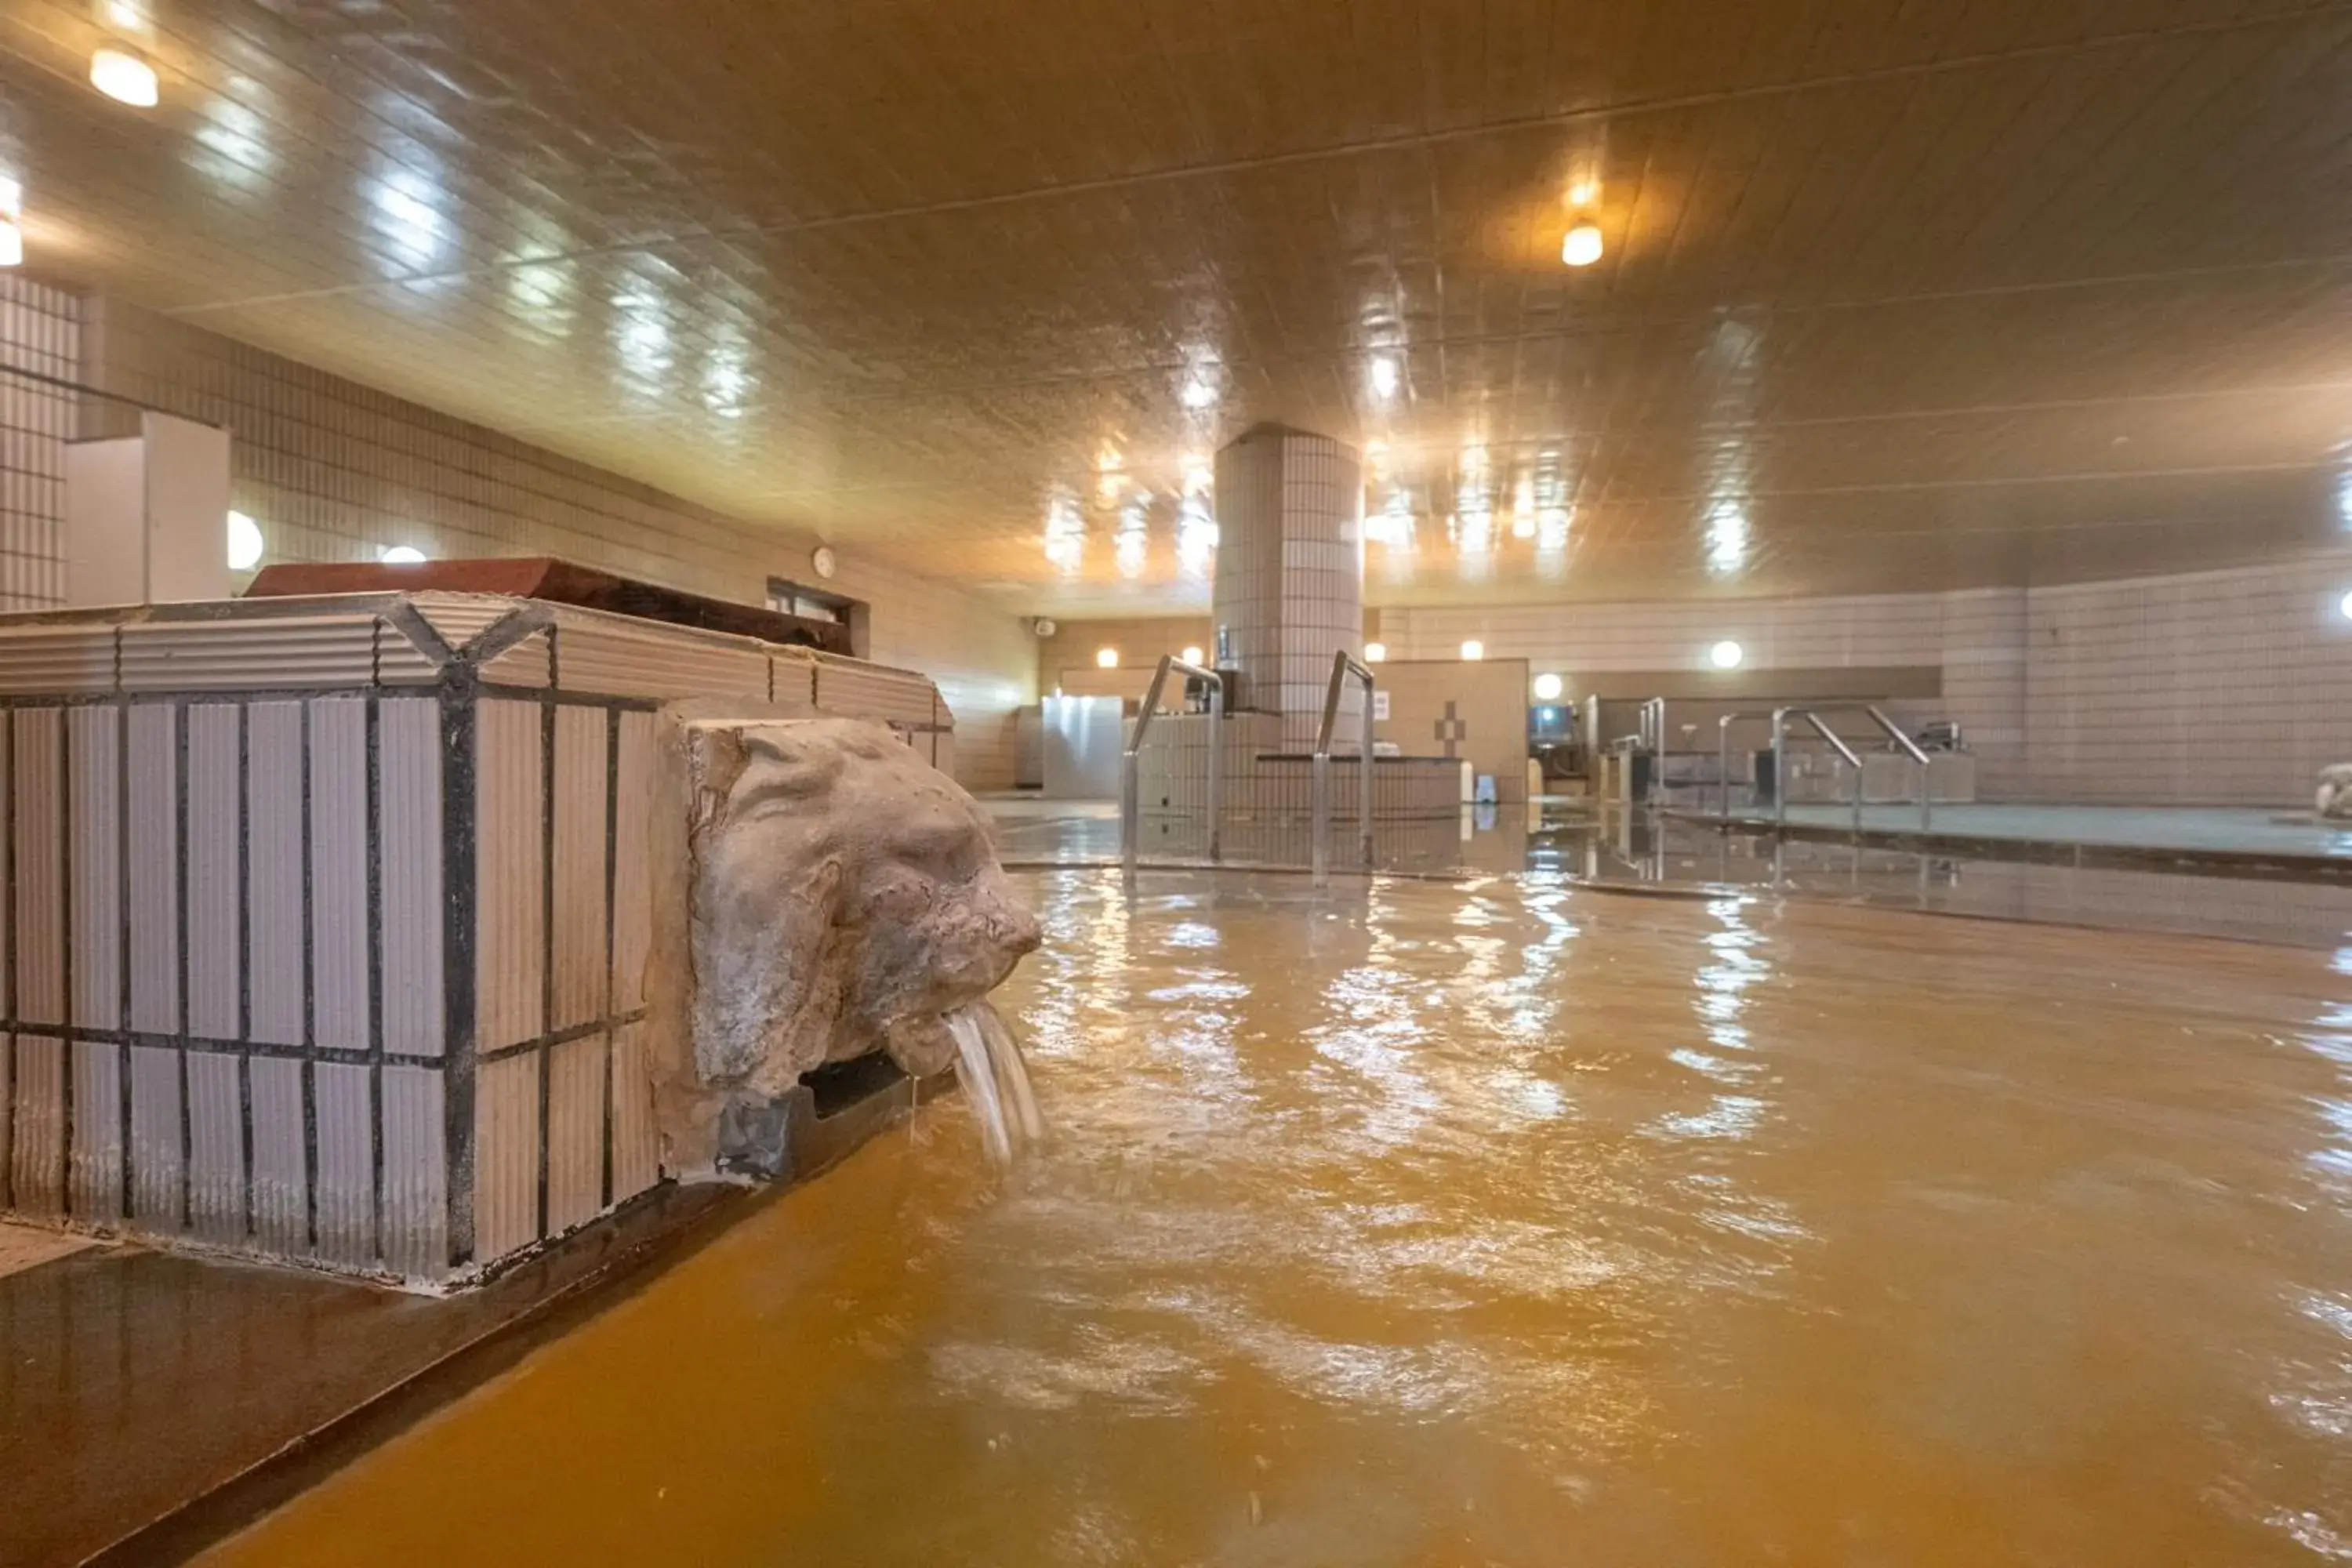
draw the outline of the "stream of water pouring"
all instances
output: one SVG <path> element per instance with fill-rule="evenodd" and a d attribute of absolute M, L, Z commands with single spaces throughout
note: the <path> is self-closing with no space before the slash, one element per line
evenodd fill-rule
<path fill-rule="evenodd" d="M 950 1012 L 943 1017 L 957 1044 L 957 1074 L 972 1103 L 990 1160 L 1001 1167 L 1011 1166 L 1017 1150 L 1043 1138 L 1043 1122 L 1026 1067 L 1016 1041 L 991 1003 L 982 999 Z"/>

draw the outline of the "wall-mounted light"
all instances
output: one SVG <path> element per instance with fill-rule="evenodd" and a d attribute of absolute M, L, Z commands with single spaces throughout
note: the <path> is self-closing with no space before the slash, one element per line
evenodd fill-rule
<path fill-rule="evenodd" d="M 1218 402 L 1218 395 L 1215 386 L 1202 376 L 1196 375 L 1188 379 L 1180 391 L 1180 400 L 1186 409 L 1197 412 L 1208 409 Z"/>
<path fill-rule="evenodd" d="M 109 98 L 134 107 L 152 108 L 159 101 L 159 81 L 153 67 L 132 51 L 112 47 L 102 47 L 92 53 L 89 68 L 89 80 L 95 88 Z"/>
<path fill-rule="evenodd" d="M 1557 701 L 1565 690 L 1562 678 L 1557 673 L 1546 672 L 1536 677 L 1533 685 L 1534 694 L 1539 701 L 1548 703 Z"/>
<path fill-rule="evenodd" d="M 1119 651 L 1114 647 L 1103 647 L 1097 651 L 1095 661 L 1097 668 L 1105 669 L 1113 669 L 1118 667 L 1120 660 Z"/>
<path fill-rule="evenodd" d="M 2341 615 L 2347 620 L 2352 620 L 2352 592 L 2347 592 L 2339 602 L 2338 608 Z"/>
<path fill-rule="evenodd" d="M 1195 645 L 1188 645 L 1181 650 L 1178 657 L 1181 662 L 1197 667 L 1202 667 L 1204 656 L 1202 649 Z"/>
<path fill-rule="evenodd" d="M 1484 657 L 1485 651 L 1483 641 L 1476 639 L 1468 639 L 1460 644 L 1459 657 L 1465 661 L 1481 660 Z"/>
<path fill-rule="evenodd" d="M 1598 261 L 1603 254 L 1604 243 L 1602 233 L 1597 221 L 1589 216 L 1579 219 L 1568 231 L 1563 242 L 1561 256 L 1564 263 L 1572 268 L 1587 267 Z"/>
<path fill-rule="evenodd" d="M 1366 663 L 1370 664 L 1384 662 L 1388 657 L 1388 650 L 1384 643 L 1374 641 L 1364 644 L 1363 657 Z"/>
<path fill-rule="evenodd" d="M 1739 667 L 1744 659 L 1744 649 L 1738 641 L 1727 639 L 1716 643 L 1709 651 L 1710 663 L 1718 669 L 1730 669 Z"/>
<path fill-rule="evenodd" d="M 265 551 L 264 537 L 256 521 L 247 513 L 232 510 L 226 516 L 226 563 L 230 569 L 236 571 L 251 570 L 257 565 Z"/>
<path fill-rule="evenodd" d="M 0 267 L 13 267 L 21 265 L 24 254 L 21 221 L 23 193 L 22 184 L 13 177 L 0 176 Z"/>
<path fill-rule="evenodd" d="M 1395 395 L 1401 381 L 1401 368 L 1393 358 L 1381 355 L 1371 362 L 1370 374 L 1371 388 L 1376 396 L 1383 399 Z"/>
<path fill-rule="evenodd" d="M 421 549 L 407 545 L 398 545 L 383 549 L 379 559 L 383 564 L 403 565 L 425 563 L 429 558 Z"/>

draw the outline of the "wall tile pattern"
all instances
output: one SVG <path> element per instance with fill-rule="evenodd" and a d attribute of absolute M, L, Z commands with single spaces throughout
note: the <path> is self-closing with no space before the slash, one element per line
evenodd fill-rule
<path fill-rule="evenodd" d="M 1217 454 L 1218 553 L 1213 588 L 1212 660 L 1242 672 L 1241 706 L 1283 715 L 1285 746 L 1306 751 L 1314 743 L 1335 650 L 1360 653 L 1362 635 L 1361 474 L 1359 454 L 1331 438 L 1268 427 L 1246 434 Z M 1351 742 L 1358 732 L 1360 693 L 1344 698 L 1337 740 Z"/>
<path fill-rule="evenodd" d="M 110 297 L 49 301 L 80 310 L 82 378 L 105 391 L 232 430 L 232 504 L 261 522 L 270 561 L 369 561 L 388 545 L 411 543 L 437 557 L 546 554 L 741 603 L 764 603 L 771 575 L 811 582 L 814 536 L 754 527 L 576 460 Z M 1012 781 L 1012 711 L 1034 697 L 1034 644 L 1022 621 L 961 589 L 841 552 L 837 578 L 824 585 L 870 604 L 870 657 L 934 676 L 957 720 L 959 777 L 973 787 L 1003 787 Z M 38 330 L 47 317 L 0 294 L 0 345 Z M 61 418 L 42 414 L 56 431 L 32 438 L 37 462 L 60 468 Z M 24 605 L 62 603 L 62 569 Z M 37 488 L 43 517 L 61 516 L 61 501 Z M 90 399 L 83 422 L 104 421 L 107 406 Z M 54 520 L 34 533 L 55 554 Z"/>

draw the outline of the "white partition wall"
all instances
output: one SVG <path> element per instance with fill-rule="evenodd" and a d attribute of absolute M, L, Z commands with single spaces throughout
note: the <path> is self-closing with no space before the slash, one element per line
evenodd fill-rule
<path fill-rule="evenodd" d="M 231 450 L 226 430 L 145 410 L 139 435 L 68 444 L 65 459 L 65 537 L 67 544 L 67 603 L 88 606 L 218 600 L 231 591 L 226 543 Z"/>

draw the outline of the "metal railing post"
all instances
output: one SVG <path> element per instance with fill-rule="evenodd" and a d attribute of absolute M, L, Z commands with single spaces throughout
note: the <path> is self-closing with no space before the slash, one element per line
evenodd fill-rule
<path fill-rule="evenodd" d="M 1788 781 L 1786 766 L 1786 721 L 1790 710 L 1785 708 L 1777 708 L 1772 711 L 1770 748 L 1775 785 L 1775 830 L 1784 829 L 1787 822 Z"/>
<path fill-rule="evenodd" d="M 1222 861 L 1222 820 L 1225 742 L 1223 703 L 1224 694 L 1223 679 L 1212 675 L 1209 699 L 1210 739 L 1208 750 L 1207 813 L 1207 858 L 1213 865 Z"/>
<path fill-rule="evenodd" d="M 1362 864 L 1369 871 L 1374 864 L 1373 821 L 1374 763 L 1373 717 L 1375 684 L 1369 668 L 1359 664 L 1356 668 L 1361 672 L 1364 698 L 1360 743 L 1359 825 Z"/>
<path fill-rule="evenodd" d="M 1312 755 L 1310 765 L 1311 813 L 1311 865 L 1314 880 L 1319 885 L 1328 879 L 1328 756 L 1320 752 Z"/>
<path fill-rule="evenodd" d="M 1803 710 L 1797 712 L 1819 736 L 1835 750 L 1843 762 L 1852 769 L 1853 775 L 1852 805 L 1853 832 L 1858 836 L 1863 824 L 1863 764 L 1859 754 L 1844 742 L 1815 711 Z"/>
<path fill-rule="evenodd" d="M 1340 698 L 1350 676 L 1360 681 L 1364 692 L 1360 740 L 1359 826 L 1363 863 L 1368 869 L 1374 863 L 1371 805 L 1374 775 L 1372 730 L 1376 679 L 1368 667 L 1341 649 L 1336 650 L 1311 762 L 1311 857 L 1313 874 L 1318 885 L 1328 878 L 1329 757 Z"/>
<path fill-rule="evenodd" d="M 1171 670 L 1209 682 L 1210 689 L 1209 777 L 1207 783 L 1208 858 L 1213 863 L 1221 859 L 1221 825 L 1223 743 L 1223 721 L 1224 683 L 1219 673 L 1168 656 L 1161 658 L 1144 697 L 1121 763 L 1121 845 L 1123 875 L 1131 887 L 1137 872 L 1139 830 L 1139 754 Z"/>
<path fill-rule="evenodd" d="M 1729 747 L 1728 741 L 1729 730 L 1738 714 L 1726 714 L 1718 720 L 1718 817 L 1721 822 L 1727 825 L 1730 820 L 1729 805 L 1730 785 L 1728 771 Z"/>
<path fill-rule="evenodd" d="M 1919 785 L 1920 827 L 1923 834 L 1930 830 L 1932 820 L 1932 763 L 1928 754 L 1874 705 L 1865 709 L 1869 716 L 1913 761 L 1918 769 Z"/>

